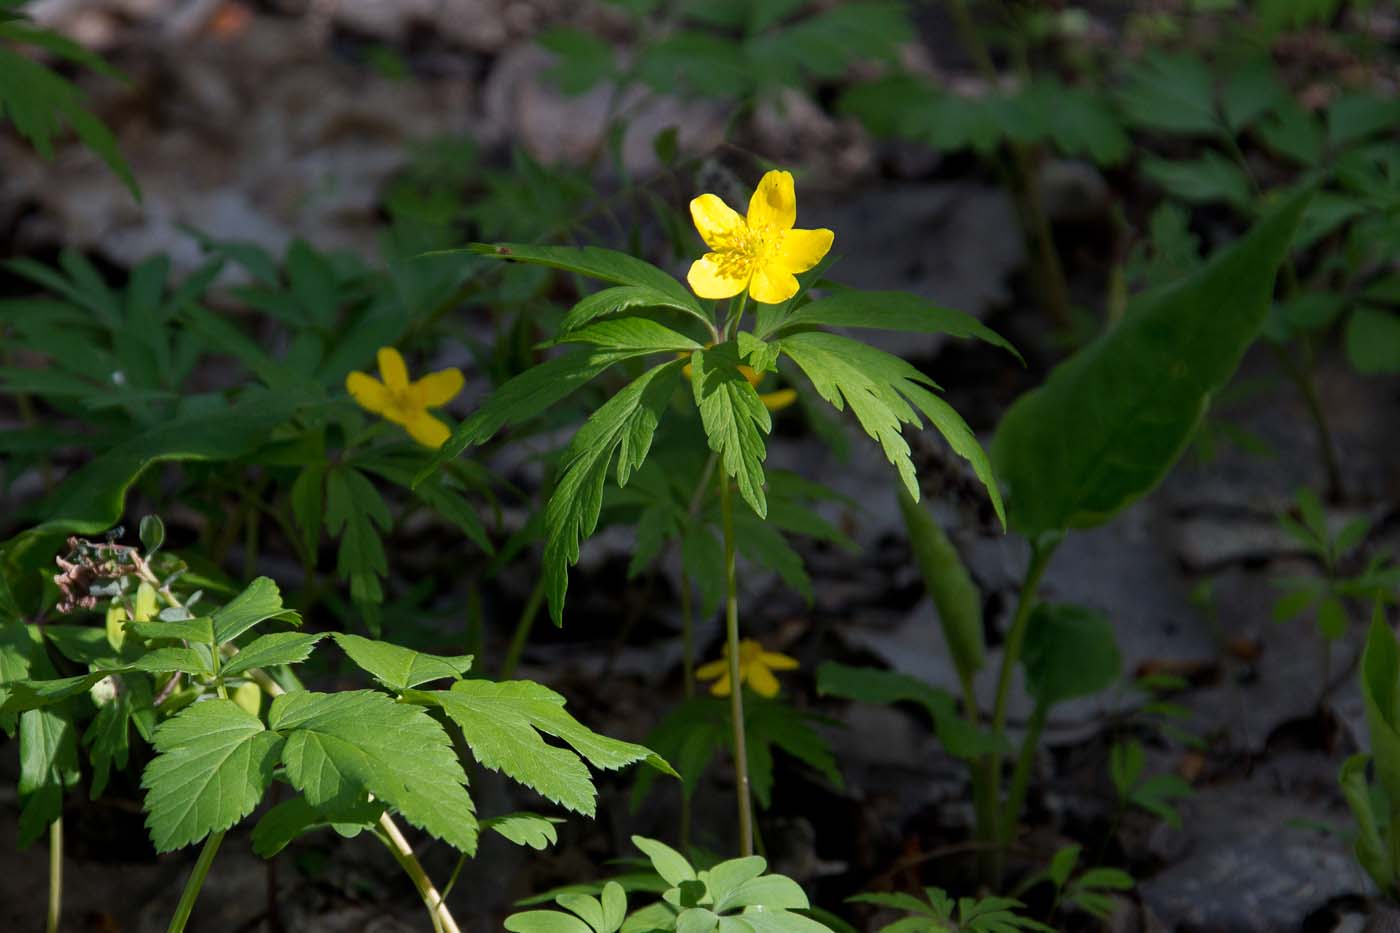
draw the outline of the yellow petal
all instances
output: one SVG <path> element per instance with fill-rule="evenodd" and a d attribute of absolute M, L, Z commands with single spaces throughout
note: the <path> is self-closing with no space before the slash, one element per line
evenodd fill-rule
<path fill-rule="evenodd" d="M 711 694 L 715 696 L 729 696 L 731 684 L 729 675 L 726 671 L 716 683 L 711 686 Z"/>
<path fill-rule="evenodd" d="M 749 294 L 755 301 L 768 304 L 782 303 L 792 297 L 798 291 L 799 283 L 791 273 L 776 264 L 769 264 L 757 270 L 749 284 Z"/>
<path fill-rule="evenodd" d="M 742 292 L 749 283 L 747 278 L 737 278 L 727 277 L 721 270 L 718 253 L 710 252 L 693 263 L 687 275 L 687 281 L 697 296 L 707 299 L 720 299 L 729 298 Z"/>
<path fill-rule="evenodd" d="M 409 416 L 402 424 L 415 441 L 426 447 L 437 449 L 448 440 L 451 432 L 444 423 L 424 410 L 420 410 Z"/>
<path fill-rule="evenodd" d="M 756 387 L 762 378 L 761 374 L 757 373 L 751 366 L 741 364 L 736 367 L 744 377 L 751 385 Z"/>
<path fill-rule="evenodd" d="M 796 204 L 793 177 L 789 172 L 773 170 L 765 174 L 751 197 L 747 217 L 748 226 L 753 230 L 785 231 L 794 227 L 796 215 Z"/>
<path fill-rule="evenodd" d="M 789 388 L 767 393 L 760 393 L 760 400 L 769 411 L 777 412 L 790 406 L 797 400 L 797 394 L 795 390 Z"/>
<path fill-rule="evenodd" d="M 453 399 L 461 390 L 464 384 L 464 376 L 458 368 L 451 368 L 429 374 L 414 382 L 413 389 L 418 401 L 426 407 L 435 407 L 444 405 Z"/>
<path fill-rule="evenodd" d="M 704 194 L 690 201 L 690 210 L 693 221 L 704 242 L 713 249 L 719 249 L 731 243 L 736 235 L 744 232 L 744 219 L 715 194 Z"/>
<path fill-rule="evenodd" d="M 777 262 L 793 274 L 807 271 L 816 266 L 831 248 L 835 236 L 831 230 L 823 228 L 813 230 L 793 229 L 784 234 L 776 256 Z"/>
<path fill-rule="evenodd" d="M 703 680 L 708 680 L 721 676 L 727 671 L 728 665 L 728 661 L 722 659 L 709 662 L 700 666 L 695 673 L 696 677 Z"/>
<path fill-rule="evenodd" d="M 390 409 L 390 395 L 384 384 L 363 372 L 356 371 L 348 374 L 345 383 L 347 391 L 362 408 L 373 413 L 383 415 Z"/>
<path fill-rule="evenodd" d="M 402 356 L 394 347 L 381 347 L 378 351 L 377 358 L 380 375 L 386 387 L 392 390 L 406 388 L 409 383 L 406 366 Z"/>
<path fill-rule="evenodd" d="M 774 697 L 779 693 L 780 685 L 769 669 L 761 664 L 755 664 L 748 670 L 746 680 L 750 687 L 761 696 L 768 698 Z"/>
<path fill-rule="evenodd" d="M 780 653 L 764 651 L 760 658 L 761 664 L 773 670 L 790 670 L 799 668 L 799 662 L 791 657 Z"/>

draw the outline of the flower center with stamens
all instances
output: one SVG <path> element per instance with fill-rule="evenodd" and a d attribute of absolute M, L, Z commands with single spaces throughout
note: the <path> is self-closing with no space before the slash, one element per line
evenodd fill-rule
<path fill-rule="evenodd" d="M 744 226 L 723 234 L 714 246 L 718 272 L 721 277 L 734 280 L 749 279 L 767 254 L 771 254 L 781 241 L 781 233 L 776 236 Z"/>

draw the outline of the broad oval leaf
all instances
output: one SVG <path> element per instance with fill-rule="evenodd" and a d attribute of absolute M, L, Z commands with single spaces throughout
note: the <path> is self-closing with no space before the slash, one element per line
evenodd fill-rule
<path fill-rule="evenodd" d="M 1117 680 L 1121 672 L 1121 659 L 1113 627 L 1102 613 L 1077 605 L 1040 603 L 1036 606 L 1029 621 L 1022 656 L 1028 690 L 1038 704 L 1047 706 L 1107 689 Z"/>
<path fill-rule="evenodd" d="M 1241 240 L 1175 287 L 1150 294 L 1133 303 L 1123 321 L 1056 368 L 1042 386 L 1021 397 L 1004 415 L 992 446 L 992 461 L 1010 494 L 1012 527 L 1028 536 L 1098 525 L 1156 486 L 1186 447 L 1213 394 L 1224 386 L 1260 330 L 1270 306 L 1275 275 L 1287 251 L 1307 199 L 1307 192 L 1290 199 Z"/>

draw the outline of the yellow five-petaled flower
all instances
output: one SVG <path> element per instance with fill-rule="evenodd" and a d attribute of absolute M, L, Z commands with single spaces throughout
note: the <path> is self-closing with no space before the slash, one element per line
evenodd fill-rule
<path fill-rule="evenodd" d="M 419 444 L 436 449 L 450 437 L 448 426 L 428 412 L 427 408 L 445 405 L 461 391 L 465 381 L 459 368 L 451 368 L 434 372 L 410 383 L 403 356 L 393 347 L 380 347 L 377 357 L 380 380 L 360 371 L 351 372 L 346 379 L 346 389 L 361 407 L 403 427 Z"/>
<path fill-rule="evenodd" d="M 755 301 L 772 304 L 789 300 L 799 290 L 795 274 L 810 270 L 827 254 L 835 236 L 829 229 L 795 230 L 796 204 L 792 174 L 777 170 L 765 173 L 751 199 L 746 218 L 738 214 L 714 194 L 704 194 L 691 201 L 690 212 L 698 231 L 711 251 L 692 264 L 686 279 L 699 298 L 725 299 L 747 291 Z"/>
<path fill-rule="evenodd" d="M 795 659 L 780 653 L 766 651 L 760 643 L 751 639 L 743 639 L 740 643 L 739 667 L 741 683 L 747 683 L 759 695 L 770 698 L 778 694 L 780 686 L 772 671 L 796 669 L 799 665 Z M 728 696 L 731 689 L 728 645 L 725 644 L 723 658 L 703 665 L 696 672 L 696 676 L 703 680 L 718 679 L 711 687 L 711 694 L 718 696 Z"/>

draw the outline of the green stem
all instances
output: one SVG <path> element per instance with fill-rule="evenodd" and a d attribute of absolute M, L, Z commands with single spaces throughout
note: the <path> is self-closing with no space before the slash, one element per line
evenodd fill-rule
<path fill-rule="evenodd" d="M 1011 682 L 1019 660 L 1038 586 L 1057 544 L 1033 542 L 1030 562 L 1021 589 L 1012 624 L 1003 647 L 1003 655 L 998 678 L 991 722 L 992 731 L 998 735 L 1004 734 Z M 979 841 L 992 842 L 1014 839 L 1015 814 L 1010 816 L 1005 827 L 998 826 L 1002 759 L 1000 752 L 983 756 L 974 771 L 974 796 L 985 800 L 987 821 L 978 826 Z M 983 866 L 995 876 L 1000 876 L 1005 847 L 992 853 L 991 864 Z"/>
<path fill-rule="evenodd" d="M 726 576 L 726 625 L 729 667 L 732 731 L 741 857 L 753 855 L 753 824 L 742 693 L 736 569 L 736 552 L 731 495 L 727 474 L 720 470 L 719 478 Z"/>
<path fill-rule="evenodd" d="M 60 928 L 62 908 L 63 848 L 63 833 L 62 816 L 51 822 L 49 829 L 49 891 L 46 933 L 56 933 Z"/>
<path fill-rule="evenodd" d="M 1333 439 L 1309 368 L 1298 363 L 1286 349 L 1273 344 L 1275 353 L 1281 365 L 1300 393 L 1316 433 L 1326 479 L 1328 500 L 1334 502 L 1343 497 L 1343 489 L 1340 466 Z"/>
<path fill-rule="evenodd" d="M 693 605 L 690 580 L 687 572 L 683 568 L 680 577 L 680 595 L 682 619 L 682 642 L 683 686 L 684 696 L 688 699 L 693 698 L 695 691 L 695 662 Z"/>
<path fill-rule="evenodd" d="M 460 933 L 460 929 L 446 905 L 419 862 L 399 828 L 387 813 L 380 816 L 376 834 L 414 883 L 436 929 L 447 933 Z"/>
<path fill-rule="evenodd" d="M 1014 831 L 1025 800 L 1036 752 L 1047 721 L 1049 706 L 1038 702 L 1033 711 L 1014 770 L 1011 786 L 1000 824 L 1004 834 L 1002 842 L 1008 846 L 1013 840 Z"/>
<path fill-rule="evenodd" d="M 544 579 L 542 575 L 533 588 L 519 617 L 499 673 L 499 680 L 508 680 L 514 676 L 536 619 L 544 599 Z"/>
<path fill-rule="evenodd" d="M 207 837 L 194 867 L 184 889 L 168 929 L 168 933 L 182 933 L 189 919 L 196 901 L 225 834 L 223 831 L 211 834 Z"/>

